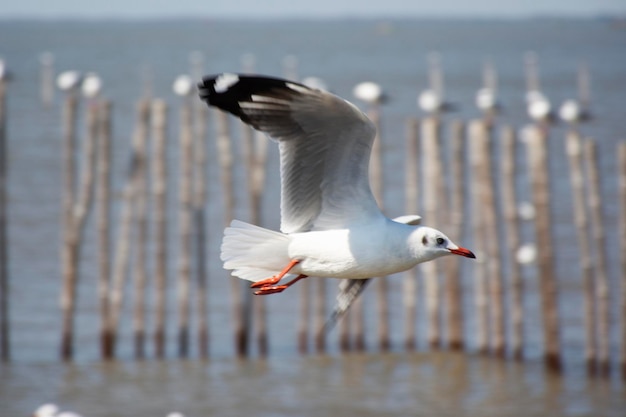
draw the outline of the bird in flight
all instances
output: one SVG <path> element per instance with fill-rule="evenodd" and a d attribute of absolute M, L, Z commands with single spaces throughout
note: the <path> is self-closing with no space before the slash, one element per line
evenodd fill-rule
<path fill-rule="evenodd" d="M 420 216 L 404 216 L 396 221 L 388 218 L 381 212 L 370 190 L 368 167 L 375 129 L 368 117 L 351 103 L 330 93 L 285 80 L 272 77 L 223 73 L 205 77 L 198 86 L 200 98 L 208 104 L 235 115 L 245 123 L 265 133 L 278 143 L 280 154 L 281 190 L 281 224 L 279 232 L 236 220 L 225 229 L 221 250 L 221 259 L 234 276 L 250 281 L 258 296 L 279 293 L 306 277 L 319 277 L 358 280 L 387 275 L 410 269 L 417 264 L 452 254 L 475 259 L 472 251 L 456 245 L 442 231 L 416 224 Z M 354 294 L 359 286 L 343 285 Z"/>

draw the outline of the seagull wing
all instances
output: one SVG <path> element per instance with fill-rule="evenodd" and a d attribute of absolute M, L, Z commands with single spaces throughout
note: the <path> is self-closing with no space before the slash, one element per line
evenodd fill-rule
<path fill-rule="evenodd" d="M 199 96 L 210 105 L 217 107 L 239 117 L 242 121 L 267 134 L 279 143 L 281 168 L 281 232 L 289 233 L 341 228 L 381 215 L 370 189 L 368 174 L 369 159 L 376 130 L 371 122 L 356 106 L 332 94 L 285 80 L 275 78 L 224 73 L 220 75 L 205 77 L 199 85 Z"/>
<path fill-rule="evenodd" d="M 347 312 L 351 306 L 365 289 L 367 285 L 372 279 L 368 279 L 349 279 L 343 280 L 339 283 L 338 292 L 336 299 L 335 306 L 330 316 L 327 320 L 324 326 L 324 331 L 329 333 Z"/>

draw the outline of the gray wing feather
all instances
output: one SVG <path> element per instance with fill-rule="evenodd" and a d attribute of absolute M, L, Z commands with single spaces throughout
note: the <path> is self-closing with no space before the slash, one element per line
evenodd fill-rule
<path fill-rule="evenodd" d="M 211 105 L 227 111 L 279 142 L 281 166 L 281 232 L 289 233 L 338 228 L 371 216 L 380 215 L 380 211 L 371 193 L 368 175 L 369 158 L 375 134 L 374 126 L 368 118 L 352 104 L 332 94 L 287 81 L 274 78 L 228 74 L 207 77 L 199 85 L 200 97 Z"/>

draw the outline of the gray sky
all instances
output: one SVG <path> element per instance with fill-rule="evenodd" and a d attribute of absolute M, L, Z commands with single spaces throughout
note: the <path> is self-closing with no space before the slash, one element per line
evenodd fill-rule
<path fill-rule="evenodd" d="M 172 0 L 165 1 L 153 0 L 97 0 L 93 1 L 77 0 L 56 0 L 52 1 L 30 0 L 5 1 L 0 10 L 0 17 L 18 16 L 25 17 L 175 17 L 183 16 L 204 17 L 286 17 L 290 16 L 305 17 L 396 16 L 495 16 L 518 17 L 541 14 L 577 16 L 591 16 L 608 13 L 616 13 L 626 16 L 626 0 L 545 0 L 532 2 L 527 0 L 438 0 L 434 1 L 416 0 L 313 0 L 305 2 L 299 2 L 295 0 Z"/>

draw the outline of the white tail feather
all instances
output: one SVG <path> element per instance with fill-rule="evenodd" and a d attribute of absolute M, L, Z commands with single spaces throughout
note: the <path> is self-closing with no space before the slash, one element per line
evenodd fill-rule
<path fill-rule="evenodd" d="M 221 249 L 221 259 L 224 263 L 224 268 L 232 270 L 232 275 L 254 282 L 270 277 L 280 272 L 290 261 L 288 254 L 289 236 L 282 233 L 270 230 L 237 220 L 232 220 L 230 227 L 225 228 Z"/>

